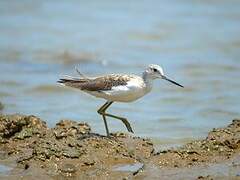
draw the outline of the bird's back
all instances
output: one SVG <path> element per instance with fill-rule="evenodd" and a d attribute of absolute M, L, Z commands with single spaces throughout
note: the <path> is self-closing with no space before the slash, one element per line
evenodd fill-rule
<path fill-rule="evenodd" d="M 64 77 L 66 78 L 62 78 L 57 82 L 64 85 L 82 90 L 91 91 L 102 91 L 111 90 L 113 86 L 126 85 L 127 83 L 130 79 L 130 77 L 126 75 L 116 74 L 111 74 L 109 75 L 101 76 L 94 78 L 77 78 L 69 76 Z"/>

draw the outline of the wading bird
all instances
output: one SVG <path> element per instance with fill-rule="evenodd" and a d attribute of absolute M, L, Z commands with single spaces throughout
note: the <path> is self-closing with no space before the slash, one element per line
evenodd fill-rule
<path fill-rule="evenodd" d="M 112 74 L 90 78 L 83 75 L 76 69 L 78 73 L 82 76 L 81 78 L 77 77 L 66 76 L 65 78 L 62 78 L 57 82 L 63 85 L 78 89 L 96 97 L 105 99 L 108 101 L 104 105 L 99 108 L 97 112 L 101 115 L 104 121 L 107 136 L 110 136 L 108 127 L 106 117 L 111 117 L 122 121 L 125 125 L 128 131 L 133 133 L 133 131 L 130 124 L 126 118 L 121 117 L 111 114 L 107 113 L 106 111 L 110 106 L 114 102 L 131 102 L 136 100 L 142 97 L 151 91 L 153 84 L 153 80 L 158 79 L 163 79 L 168 81 L 178 86 L 183 87 L 183 86 L 165 76 L 162 68 L 158 65 L 150 64 L 145 70 L 142 74 L 142 76 L 123 74 Z"/>

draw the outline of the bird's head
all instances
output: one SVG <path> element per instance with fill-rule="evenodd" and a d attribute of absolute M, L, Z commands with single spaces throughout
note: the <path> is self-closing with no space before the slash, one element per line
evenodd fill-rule
<path fill-rule="evenodd" d="M 161 66 L 154 64 L 150 64 L 145 71 L 146 75 L 147 73 L 148 78 L 153 79 L 163 79 L 168 81 L 172 83 L 181 87 L 183 87 L 183 86 L 176 82 L 166 77 Z"/>

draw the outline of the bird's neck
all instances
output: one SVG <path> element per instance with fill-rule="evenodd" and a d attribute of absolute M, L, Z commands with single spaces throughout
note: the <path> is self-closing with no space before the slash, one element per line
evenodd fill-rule
<path fill-rule="evenodd" d="M 143 72 L 142 77 L 146 86 L 146 87 L 148 90 L 149 92 L 152 88 L 153 84 L 153 79 L 151 78 L 147 72 Z"/>

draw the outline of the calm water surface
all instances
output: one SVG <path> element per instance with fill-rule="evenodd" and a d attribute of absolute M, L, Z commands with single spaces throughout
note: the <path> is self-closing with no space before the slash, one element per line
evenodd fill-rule
<path fill-rule="evenodd" d="M 54 126 L 57 121 L 64 118 L 88 122 L 97 133 L 105 133 L 104 125 L 96 110 L 103 104 L 104 100 L 94 98 L 78 91 L 61 87 L 55 83 L 62 74 L 77 75 L 73 68 L 77 66 L 87 75 L 107 74 L 112 72 L 141 74 L 142 70 L 150 63 L 156 63 L 162 65 L 167 75 L 187 87 L 182 89 L 162 81 L 156 81 L 155 86 L 152 93 L 137 101 L 129 104 L 115 103 L 109 111 L 127 117 L 131 122 L 137 136 L 153 138 L 159 148 L 179 145 L 190 140 L 204 137 L 208 131 L 214 127 L 220 127 L 230 123 L 233 118 L 240 117 L 240 65 L 239 61 L 240 57 L 240 0 L 202 1 L 187 0 L 179 1 L 126 1 L 97 0 L 89 1 L 16 1 L 12 1 L 0 1 L 0 100 L 5 106 L 3 113 L 12 113 L 35 114 L 48 122 L 49 126 Z M 109 119 L 109 124 L 111 131 L 126 131 L 123 124 L 113 119 Z"/>

